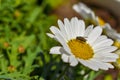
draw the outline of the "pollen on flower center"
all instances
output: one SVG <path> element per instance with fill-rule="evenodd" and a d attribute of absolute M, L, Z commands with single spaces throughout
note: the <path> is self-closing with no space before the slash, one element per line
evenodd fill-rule
<path fill-rule="evenodd" d="M 93 50 L 91 46 L 85 42 L 81 40 L 75 39 L 73 39 L 69 41 L 68 44 L 71 51 L 75 57 L 82 59 L 87 60 L 93 57 Z"/>
<path fill-rule="evenodd" d="M 98 16 L 98 21 L 100 25 L 101 26 L 105 25 L 105 23 L 103 19 L 99 17 Z"/>

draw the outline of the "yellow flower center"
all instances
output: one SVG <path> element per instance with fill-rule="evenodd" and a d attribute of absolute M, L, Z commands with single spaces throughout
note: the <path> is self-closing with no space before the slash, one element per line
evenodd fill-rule
<path fill-rule="evenodd" d="M 120 58 L 118 58 L 117 61 L 118 64 L 120 64 Z"/>
<path fill-rule="evenodd" d="M 93 57 L 93 51 L 92 47 L 88 44 L 87 45 L 86 41 L 81 40 L 77 39 L 73 39 L 69 41 L 68 44 L 69 47 L 74 56 L 81 59 L 87 60 Z"/>
<path fill-rule="evenodd" d="M 101 26 L 105 25 L 105 23 L 103 19 L 99 17 L 98 16 L 98 21 L 100 25 Z"/>
<path fill-rule="evenodd" d="M 120 48 L 120 42 L 116 40 L 115 40 L 113 45 L 119 48 Z"/>

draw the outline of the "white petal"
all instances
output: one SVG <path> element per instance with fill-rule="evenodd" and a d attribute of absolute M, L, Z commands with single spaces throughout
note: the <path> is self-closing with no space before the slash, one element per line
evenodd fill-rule
<path fill-rule="evenodd" d="M 64 35 L 64 38 L 65 36 L 68 41 L 67 35 L 68 36 L 67 32 L 66 34 L 65 26 L 60 19 L 59 21 L 58 19 L 58 25 L 62 34 Z"/>
<path fill-rule="evenodd" d="M 88 36 L 88 41 L 90 44 L 94 44 L 92 43 L 100 36 L 102 32 L 102 28 L 100 27 L 95 27 Z"/>
<path fill-rule="evenodd" d="M 73 5 L 73 9 L 77 12 L 85 19 L 94 19 L 95 17 L 95 15 L 93 11 L 88 7 L 84 4 L 83 3 L 80 3 Z"/>
<path fill-rule="evenodd" d="M 104 35 L 101 36 L 97 38 L 92 46 L 93 46 L 98 43 L 102 41 L 107 39 L 108 38 Z"/>
<path fill-rule="evenodd" d="M 117 48 L 118 47 L 112 46 L 106 46 L 104 47 L 98 48 L 93 51 L 96 53 L 107 53 L 115 51 Z"/>
<path fill-rule="evenodd" d="M 109 57 L 118 58 L 118 54 L 112 53 L 97 53 L 95 54 L 100 55 L 105 57 Z"/>
<path fill-rule="evenodd" d="M 69 56 L 68 55 L 63 53 L 61 58 L 63 58 L 61 59 L 65 62 L 68 62 L 69 58 Z"/>
<path fill-rule="evenodd" d="M 110 26 L 111 25 L 107 23 L 104 25 L 104 29 L 106 33 L 106 35 L 110 37 L 111 38 L 117 40 L 115 39 L 120 39 L 120 34 L 118 34 L 116 30 L 115 30 Z"/>
<path fill-rule="evenodd" d="M 75 17 L 76 18 L 72 18 L 71 21 L 71 25 L 73 37 L 73 39 L 77 37 L 79 35 L 80 27 L 78 23 L 78 19 Z"/>
<path fill-rule="evenodd" d="M 100 60 L 103 62 L 116 62 L 116 58 L 106 57 L 103 59 Z"/>
<path fill-rule="evenodd" d="M 64 22 L 65 28 L 68 38 L 69 41 L 72 37 L 71 35 L 72 33 L 70 32 L 72 32 L 70 28 L 71 26 L 71 25 L 68 19 L 66 18 L 65 17 Z"/>
<path fill-rule="evenodd" d="M 108 70 L 110 68 L 115 68 L 109 63 L 102 62 L 96 59 L 92 59 L 92 62 L 93 60 L 95 65 L 96 63 L 96 67 L 97 65 L 100 69 L 104 70 Z"/>
<path fill-rule="evenodd" d="M 112 64 L 108 63 L 105 64 L 110 68 L 114 68 L 114 66 Z"/>
<path fill-rule="evenodd" d="M 85 60 L 79 59 L 80 63 L 84 64 L 83 65 L 88 67 L 96 71 L 98 71 L 99 68 L 96 66 L 94 62 L 89 60 Z"/>
<path fill-rule="evenodd" d="M 100 60 L 98 61 L 107 62 L 115 62 L 118 57 L 118 55 L 114 53 L 103 53 L 99 54 L 94 54 L 94 58 Z"/>
<path fill-rule="evenodd" d="M 71 54 L 71 52 L 67 44 L 64 39 L 61 35 L 56 33 L 55 36 L 56 34 L 56 39 L 60 42 L 66 51 L 70 54 Z"/>
<path fill-rule="evenodd" d="M 75 4 L 74 6 L 73 4 L 73 8 L 76 12 L 80 12 L 79 5 L 80 4 Z"/>
<path fill-rule="evenodd" d="M 71 55 L 69 59 L 70 65 L 72 66 L 76 66 L 78 63 L 77 59 L 73 56 Z"/>
<path fill-rule="evenodd" d="M 50 50 L 50 54 L 61 54 L 60 49 L 62 48 L 59 46 L 54 46 L 56 47 L 52 47 Z"/>
<path fill-rule="evenodd" d="M 94 59 L 94 64 L 100 69 L 104 70 L 108 70 L 109 67 L 106 65 L 105 64 L 105 63 L 95 60 Z"/>
<path fill-rule="evenodd" d="M 58 33 L 60 33 L 60 31 L 57 27 L 53 26 L 51 26 L 50 29 L 53 34 Z"/>
<path fill-rule="evenodd" d="M 84 36 L 87 37 L 88 37 L 88 36 L 93 29 L 93 25 L 91 25 L 86 28 Z"/>
<path fill-rule="evenodd" d="M 78 25 L 78 30 L 77 31 L 79 36 L 84 36 L 85 30 L 85 24 L 83 20 L 79 20 L 78 23 L 79 27 Z"/>
<path fill-rule="evenodd" d="M 57 27 L 53 26 L 51 27 L 50 28 L 50 29 L 54 35 L 56 34 L 60 34 L 63 38 L 64 36 L 64 40 L 67 41 L 67 39 L 63 34 Z"/>
<path fill-rule="evenodd" d="M 54 34 L 46 33 L 50 38 L 54 38 L 56 36 L 52 35 Z"/>
<path fill-rule="evenodd" d="M 118 58 L 118 55 L 114 53 L 95 53 L 94 56 L 96 57 L 100 57 L 105 58 L 103 57 L 108 58 L 106 57 L 111 58 L 116 58 L 114 59 Z"/>
<path fill-rule="evenodd" d="M 110 46 L 114 43 L 113 42 L 111 39 L 107 39 L 102 41 L 98 43 L 97 43 L 94 45 L 93 46 L 94 49 L 100 48 L 106 46 Z"/>

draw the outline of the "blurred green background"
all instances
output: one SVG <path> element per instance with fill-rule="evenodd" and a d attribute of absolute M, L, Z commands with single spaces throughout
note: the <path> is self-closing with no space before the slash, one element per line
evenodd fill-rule
<path fill-rule="evenodd" d="M 53 57 L 49 55 L 49 49 L 56 43 L 46 36 L 46 32 L 48 32 L 51 25 L 56 24 L 57 17 L 56 16 L 51 14 L 52 9 L 56 7 L 60 4 L 61 4 L 61 0 L 58 0 L 58 3 L 54 3 L 54 0 L 0 0 L 0 80 L 25 80 L 38 79 L 42 80 L 42 78 L 46 78 L 56 67 L 53 66 L 53 69 L 51 65 L 55 64 L 55 60 L 54 61 L 51 59 L 54 59 Z"/>

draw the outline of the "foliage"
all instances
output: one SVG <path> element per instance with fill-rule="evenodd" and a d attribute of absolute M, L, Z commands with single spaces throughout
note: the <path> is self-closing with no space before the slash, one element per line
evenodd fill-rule
<path fill-rule="evenodd" d="M 46 36 L 46 32 L 48 31 L 50 25 L 54 24 L 55 20 L 56 22 L 56 18 L 55 16 L 47 15 L 44 8 L 46 7 L 45 2 L 37 0 L 28 0 L 30 1 L 24 0 L 1 0 L 0 3 L 0 46 L 0 78 L 3 79 L 8 79 L 13 80 L 15 79 L 20 80 L 24 80 L 37 79 L 37 78 L 41 79 L 41 78 L 46 76 L 45 73 L 46 72 L 48 71 L 46 69 L 49 65 L 50 67 L 50 60 L 51 58 L 49 54 L 49 48 L 52 46 L 53 42 Z M 55 41 L 54 44 L 56 44 Z M 48 43 L 49 41 L 49 45 Z"/>

